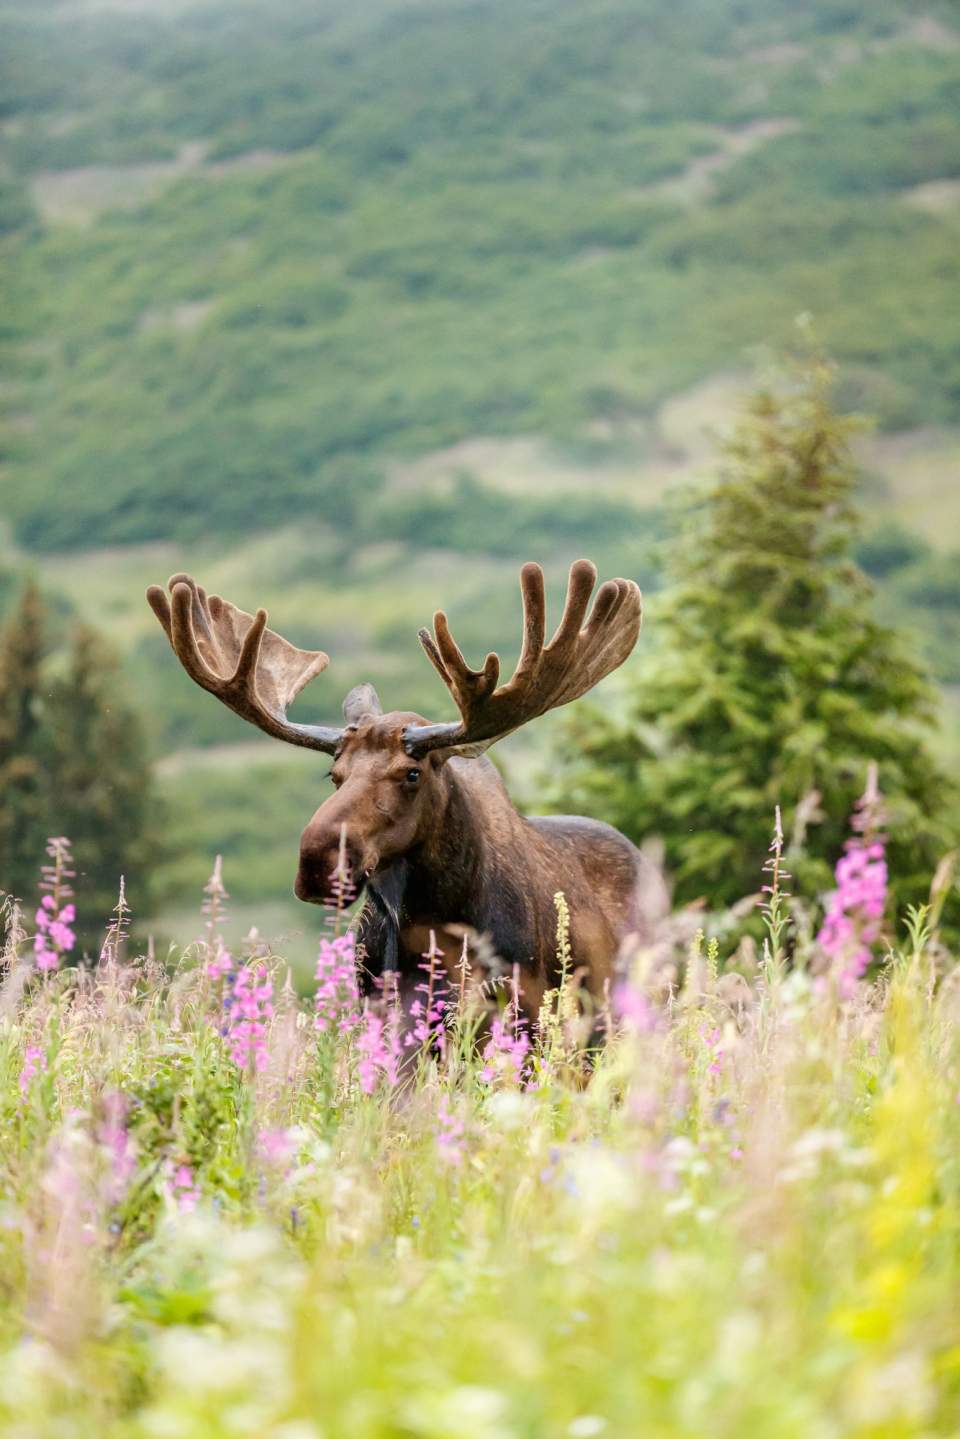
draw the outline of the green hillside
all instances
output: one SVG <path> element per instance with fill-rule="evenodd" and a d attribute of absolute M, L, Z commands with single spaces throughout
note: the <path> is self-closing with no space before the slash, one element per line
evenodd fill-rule
<path fill-rule="evenodd" d="M 535 554 L 557 575 L 576 552 L 654 586 L 665 491 L 705 463 L 704 426 L 725 423 L 761 349 L 789 343 L 802 311 L 840 364 L 842 402 L 877 416 L 878 432 L 864 442 L 864 502 L 876 530 L 863 548 L 886 610 L 910 622 L 945 682 L 960 682 L 960 334 L 956 314 L 956 258 L 960 244 L 960 19 L 951 3 L 755 0 L 431 0 L 267 0 L 209 4 L 39 0 L 0 6 L 0 254 L 4 277 L 0 403 L 0 605 L 24 566 L 115 637 L 162 754 L 248 740 L 240 725 L 179 679 L 141 598 L 143 585 L 185 565 L 245 605 L 267 602 L 278 629 L 335 657 L 312 702 L 332 714 L 340 693 L 361 674 L 376 679 L 388 701 L 446 711 L 413 634 L 440 601 L 471 647 L 513 644 L 517 562 Z M 188 769 L 210 792 L 202 841 L 211 847 L 252 790 L 246 747 L 235 765 Z M 270 855 L 287 855 L 301 818 L 296 786 L 273 772 L 261 786 Z M 277 891 L 272 858 L 242 881 L 249 894 Z M 180 814 L 184 772 L 175 758 L 165 771 Z"/>

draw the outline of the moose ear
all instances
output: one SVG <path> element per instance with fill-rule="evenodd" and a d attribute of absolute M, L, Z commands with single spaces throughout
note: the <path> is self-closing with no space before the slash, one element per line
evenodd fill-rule
<path fill-rule="evenodd" d="M 362 717 L 370 715 L 375 716 L 383 715 L 382 707 L 374 687 L 368 683 L 361 683 L 353 688 L 348 694 L 343 703 L 343 714 L 346 724 L 357 724 Z"/>

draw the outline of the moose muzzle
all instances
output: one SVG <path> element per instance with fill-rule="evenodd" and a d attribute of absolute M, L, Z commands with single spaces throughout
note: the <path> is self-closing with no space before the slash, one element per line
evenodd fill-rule
<path fill-rule="evenodd" d="M 296 898 L 309 903 L 333 903 L 344 894 L 344 885 L 348 885 L 351 898 L 361 890 L 370 864 L 365 864 L 363 850 L 351 837 L 348 825 L 342 824 L 335 827 L 313 821 L 304 831 L 301 837 L 298 869 L 294 884 Z"/>

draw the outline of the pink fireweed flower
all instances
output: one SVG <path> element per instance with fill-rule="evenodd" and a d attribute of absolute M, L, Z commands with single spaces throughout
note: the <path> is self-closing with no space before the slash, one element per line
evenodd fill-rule
<path fill-rule="evenodd" d="M 268 1165 L 278 1167 L 287 1165 L 292 1158 L 296 1147 L 297 1136 L 295 1130 L 277 1128 L 260 1130 L 256 1140 L 256 1150 L 262 1161 Z"/>
<path fill-rule="evenodd" d="M 63 837 L 48 840 L 47 853 L 53 863 L 42 866 L 39 888 L 43 893 L 35 914 L 36 934 L 34 941 L 35 962 L 37 970 L 47 973 L 57 969 L 66 955 L 73 951 L 77 937 L 71 927 L 76 917 L 75 905 L 69 900 L 72 892 L 68 882 L 73 875 L 69 841 Z"/>
<path fill-rule="evenodd" d="M 648 995 L 634 983 L 627 980 L 621 982 L 614 988 L 612 998 L 614 1012 L 625 1030 L 637 1034 L 652 1033 L 658 1026 L 658 1014 Z"/>
<path fill-rule="evenodd" d="M 76 905 L 66 904 L 60 909 L 56 908 L 56 900 L 54 895 L 43 895 L 34 918 L 37 932 L 33 945 L 37 970 L 47 971 L 59 968 L 64 956 L 70 953 L 76 942 L 76 935 L 71 926 L 76 919 Z"/>
<path fill-rule="evenodd" d="M 21 1095 L 25 1098 L 32 1082 L 38 1073 L 46 1071 L 47 1065 L 46 1054 L 42 1047 L 35 1045 L 27 1045 L 24 1055 L 24 1062 L 19 1075 L 18 1084 Z"/>
<path fill-rule="evenodd" d="M 435 1048 L 442 1056 L 446 1045 L 446 1014 L 449 1007 L 447 978 L 438 965 L 442 958 L 442 951 L 436 943 L 435 932 L 430 930 L 430 949 L 423 955 L 420 967 L 424 977 L 415 987 L 416 997 L 409 1006 L 409 1015 L 413 1022 L 412 1028 L 405 1034 L 403 1043 L 407 1047 L 416 1046 L 425 1050 Z"/>
<path fill-rule="evenodd" d="M 516 1004 L 511 1000 L 502 1013 L 491 1020 L 490 1034 L 482 1054 L 484 1063 L 479 1075 L 480 1080 L 490 1082 L 499 1077 L 510 1083 L 521 1083 L 530 1052 L 530 1042 L 523 1019 L 518 1014 Z"/>
<path fill-rule="evenodd" d="M 232 1059 L 241 1070 L 261 1071 L 266 1067 L 268 1056 L 267 1045 L 268 1021 L 273 1015 L 272 995 L 273 984 L 264 964 L 239 970 L 229 1000 L 229 1021 L 228 1032 Z"/>
<path fill-rule="evenodd" d="M 107 1187 L 107 1197 L 110 1203 L 117 1203 L 123 1196 L 136 1168 L 134 1146 L 125 1126 L 128 1104 L 125 1095 L 115 1091 L 104 1097 L 104 1118 L 99 1127 L 97 1137 L 108 1158 L 110 1172 Z"/>
<path fill-rule="evenodd" d="M 888 872 L 885 857 L 884 837 L 878 832 L 883 820 L 882 797 L 878 789 L 876 765 L 871 765 L 865 794 L 857 801 L 851 823 L 854 834 L 845 844 L 845 853 L 836 864 L 835 875 L 838 888 L 827 896 L 825 918 L 816 939 L 832 965 L 841 999 L 852 998 L 863 975 L 874 957 L 872 946 L 880 939 L 887 897 Z"/>
<path fill-rule="evenodd" d="M 195 1210 L 201 1196 L 200 1191 L 195 1182 L 193 1171 L 191 1166 L 181 1162 L 174 1170 L 173 1174 L 168 1183 L 168 1191 L 181 1213 L 190 1213 Z"/>
<path fill-rule="evenodd" d="M 463 1142 L 465 1127 L 463 1119 L 450 1108 L 445 1097 L 440 1100 L 437 1111 L 437 1128 L 435 1134 L 438 1155 L 442 1162 L 454 1166 L 461 1164 L 463 1157 Z"/>
<path fill-rule="evenodd" d="M 233 958 L 224 946 L 222 940 L 218 937 L 215 952 L 207 961 L 204 967 L 206 975 L 216 981 L 224 978 L 233 970 Z"/>
<path fill-rule="evenodd" d="M 315 1027 L 320 1031 L 335 1030 L 345 1034 L 354 1030 L 360 1024 L 358 980 L 357 980 L 354 933 L 348 929 L 343 935 L 332 938 L 321 938 L 316 969 L 317 989 L 315 999 Z"/>
<path fill-rule="evenodd" d="M 709 1029 L 704 1026 L 699 1029 L 699 1034 L 707 1052 L 707 1068 L 709 1074 L 719 1075 L 722 1071 L 725 1054 L 720 1045 L 722 1037 L 722 1031 L 716 1027 Z"/>
<path fill-rule="evenodd" d="M 375 1092 L 379 1078 L 383 1077 L 391 1089 L 397 1084 L 401 1051 L 395 1016 L 388 1021 L 380 1015 L 368 1010 L 363 1018 L 362 1026 L 356 1039 L 356 1049 L 358 1057 L 357 1072 L 361 1088 L 366 1095 Z"/>

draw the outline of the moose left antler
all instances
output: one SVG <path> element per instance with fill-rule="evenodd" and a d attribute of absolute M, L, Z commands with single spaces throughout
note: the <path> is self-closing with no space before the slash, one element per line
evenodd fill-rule
<path fill-rule="evenodd" d="M 525 564 L 521 573 L 524 621 L 521 655 L 511 679 L 500 685 L 500 658 L 490 653 L 479 671 L 470 668 L 451 634 L 446 615 L 436 613 L 433 633 L 420 631 L 421 642 L 459 709 L 460 720 L 433 724 L 417 713 L 383 713 L 372 686 L 358 685 L 344 700 L 344 726 L 337 728 L 293 723 L 286 716 L 291 701 L 329 662 L 325 652 L 300 650 L 267 627 L 265 610 L 252 615 L 203 589 L 184 573 L 171 577 L 169 594 L 152 586 L 147 597 L 189 677 L 242 717 L 276 738 L 331 754 L 334 791 L 322 803 L 302 834 L 295 893 L 309 902 L 325 902 L 343 893 L 333 881 L 347 863 L 355 888 L 368 890 L 359 928 L 368 976 L 397 970 L 399 993 L 413 1002 L 422 953 L 435 942 L 452 966 L 460 962 L 464 932 L 484 935 L 503 961 L 515 968 L 522 1005 L 533 1018 L 548 987 L 557 981 L 554 896 L 563 891 L 571 913 L 571 943 L 588 986 L 600 1000 L 624 938 L 644 927 L 639 894 L 652 890 L 643 857 L 624 836 L 592 819 L 557 816 L 529 819 L 517 813 L 485 749 L 523 724 L 584 694 L 626 659 L 637 639 L 641 621 L 640 592 L 632 581 L 617 579 L 602 584 L 589 610 L 597 570 L 582 559 L 571 566 L 564 612 L 554 636 L 546 642 L 544 582 L 540 566 Z"/>

